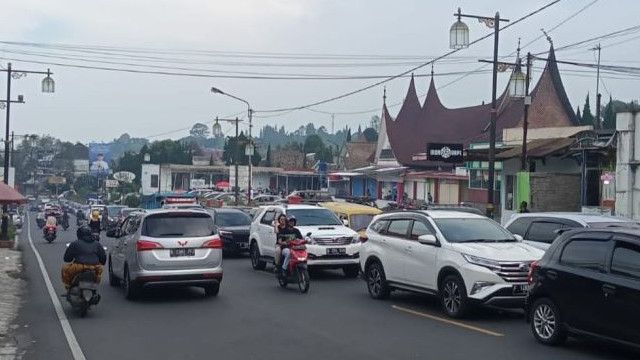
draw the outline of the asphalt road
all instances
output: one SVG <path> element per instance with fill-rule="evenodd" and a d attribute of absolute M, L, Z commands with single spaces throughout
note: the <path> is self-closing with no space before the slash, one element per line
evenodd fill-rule
<path fill-rule="evenodd" d="M 102 302 L 84 318 L 79 318 L 61 298 L 64 310 L 82 351 L 87 359 L 305 359 L 537 359 L 639 359 L 639 353 L 605 344 L 573 339 L 561 348 L 544 347 L 535 342 L 521 313 L 490 310 L 478 311 L 469 319 L 455 323 L 442 316 L 435 298 L 396 291 L 388 301 L 377 301 L 369 298 L 364 282 L 359 279 L 344 279 L 340 272 L 325 271 L 312 278 L 310 293 L 302 295 L 294 288 L 280 289 L 272 273 L 252 271 L 248 258 L 224 259 L 225 274 L 220 293 L 216 298 L 205 298 L 201 289 L 169 289 L 149 291 L 141 300 L 134 302 L 125 300 L 121 289 L 109 287 L 105 276 L 101 285 Z M 16 337 L 19 345 L 25 352 L 24 359 L 73 359 L 35 257 L 29 245 L 26 228 L 21 239 L 28 285 L 24 295 L 25 300 L 18 317 Z M 31 237 L 42 258 L 56 292 L 63 293 L 59 272 L 66 243 L 75 239 L 75 225 L 59 236 L 53 244 L 45 243 L 31 213 Z M 111 239 L 102 239 L 106 247 L 111 245 Z"/>

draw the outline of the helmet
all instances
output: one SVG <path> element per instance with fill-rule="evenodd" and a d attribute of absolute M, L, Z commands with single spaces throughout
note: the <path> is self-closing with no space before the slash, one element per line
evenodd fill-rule
<path fill-rule="evenodd" d="M 287 222 L 293 222 L 294 224 L 297 223 L 296 217 L 294 215 L 290 215 L 287 220 L 289 221 Z"/>
<path fill-rule="evenodd" d="M 90 228 L 86 225 L 83 225 L 77 229 L 77 238 L 80 240 L 82 240 L 90 238 L 92 236 L 92 232 Z"/>

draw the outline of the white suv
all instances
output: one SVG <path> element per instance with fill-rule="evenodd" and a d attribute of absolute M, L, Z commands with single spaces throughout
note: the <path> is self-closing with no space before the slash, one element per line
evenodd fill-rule
<path fill-rule="evenodd" d="M 387 298 L 392 288 L 439 295 L 444 312 L 451 317 L 462 317 L 474 303 L 503 307 L 523 307 L 527 292 L 527 278 L 530 264 L 543 256 L 544 252 L 522 242 L 493 220 L 477 214 L 440 210 L 427 211 L 402 211 L 378 215 L 368 227 L 361 250 L 360 262 L 370 295 L 377 299 Z"/>
<path fill-rule="evenodd" d="M 291 215 L 295 216 L 298 228 L 303 236 L 311 233 L 310 242 L 307 246 L 309 267 L 342 268 L 347 277 L 357 277 L 359 270 L 359 255 L 361 244 L 358 234 L 349 228 L 328 209 L 311 205 L 277 205 L 265 207 L 255 216 L 250 228 L 250 255 L 253 268 L 260 271 L 266 267 L 267 262 L 273 263 L 275 251 L 276 237 L 274 230 L 274 221 L 280 214 Z"/>

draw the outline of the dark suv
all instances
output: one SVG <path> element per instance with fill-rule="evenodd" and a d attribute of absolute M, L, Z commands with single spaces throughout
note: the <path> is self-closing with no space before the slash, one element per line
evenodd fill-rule
<path fill-rule="evenodd" d="M 621 229 L 582 229 L 566 232 L 555 240 L 542 259 L 531 266 L 529 278 L 530 290 L 526 305 L 527 319 L 530 323 L 534 337 L 541 343 L 552 345 L 562 343 L 568 335 L 582 335 L 616 342 L 640 348 L 640 230 L 619 228 Z"/>

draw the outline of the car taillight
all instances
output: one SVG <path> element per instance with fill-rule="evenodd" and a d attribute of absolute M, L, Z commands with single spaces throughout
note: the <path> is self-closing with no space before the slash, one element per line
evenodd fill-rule
<path fill-rule="evenodd" d="M 533 276 L 534 272 L 537 268 L 539 264 L 538 265 L 538 261 L 535 261 L 530 264 L 530 265 L 528 273 L 528 283 L 531 285 L 533 282 Z"/>
<path fill-rule="evenodd" d="M 208 240 L 203 243 L 202 248 L 206 248 L 221 249 L 223 246 L 222 240 L 217 236 Z"/>
<path fill-rule="evenodd" d="M 366 243 L 364 242 L 368 241 L 368 237 L 365 235 L 361 235 L 360 237 L 359 235 L 359 239 L 361 243 Z"/>
<path fill-rule="evenodd" d="M 136 242 L 136 250 L 139 251 L 143 251 L 157 249 L 162 249 L 163 247 L 162 245 L 156 242 L 147 240 L 139 240 L 137 241 Z"/>

